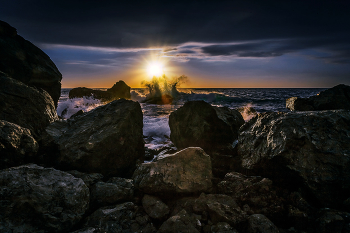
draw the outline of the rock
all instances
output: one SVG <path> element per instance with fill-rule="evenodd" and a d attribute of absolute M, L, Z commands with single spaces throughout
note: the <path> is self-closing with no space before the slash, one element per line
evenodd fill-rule
<path fill-rule="evenodd" d="M 166 94 L 162 94 L 160 97 L 152 96 L 147 98 L 143 101 L 142 101 L 143 103 L 152 104 L 162 105 L 167 104 L 172 104 L 173 100 L 173 97 L 170 95 Z"/>
<path fill-rule="evenodd" d="M 48 55 L 47 55 L 41 50 L 30 42 L 17 35 L 17 30 L 5 22 L 0 21 L 0 71 L 4 72 L 14 79 L 22 82 L 27 85 L 44 89 L 51 97 L 56 108 L 61 92 L 61 84 L 62 76 L 57 68 Z"/>
<path fill-rule="evenodd" d="M 304 98 L 292 97 L 286 100 L 286 107 L 293 111 L 304 111 L 323 110 L 327 110 L 346 109 L 350 110 L 350 86 L 345 85 L 341 84 L 334 87 L 321 92 L 315 96 L 312 96 L 308 98 Z"/>
<path fill-rule="evenodd" d="M 73 232 L 70 233 L 101 233 L 100 229 L 91 227 L 85 227 L 87 228 L 80 229 Z"/>
<path fill-rule="evenodd" d="M 72 119 L 78 116 L 80 116 L 84 114 L 84 111 L 82 110 L 80 110 L 74 114 L 70 117 Z M 62 115 L 63 115 L 63 114 L 62 113 Z"/>
<path fill-rule="evenodd" d="M 74 170 L 70 171 L 67 171 L 67 173 L 68 173 L 74 176 L 74 177 L 82 179 L 86 185 L 90 190 L 91 186 L 100 181 L 103 179 L 103 175 L 98 173 L 89 173 L 91 174 L 84 173 Z"/>
<path fill-rule="evenodd" d="M 135 187 L 147 194 L 167 195 L 182 194 L 191 194 L 209 191 L 212 186 L 212 170 L 210 158 L 201 148 L 190 147 L 168 156 L 157 160 L 156 162 L 144 163 L 137 168 L 133 176 Z"/>
<path fill-rule="evenodd" d="M 257 176 L 246 176 L 242 174 L 236 172 L 233 172 L 226 174 L 224 180 L 219 183 L 218 186 L 219 193 L 227 194 L 231 196 L 237 201 L 240 206 L 248 205 L 251 213 L 256 214 L 263 214 L 269 218 L 274 221 L 282 222 L 287 217 L 285 213 L 286 211 L 283 202 L 283 198 L 279 197 L 276 189 L 273 185 L 273 183 L 270 179 Z"/>
<path fill-rule="evenodd" d="M 130 90 L 131 88 L 123 81 L 121 80 L 117 82 L 110 88 L 106 90 L 108 91 L 106 92 L 111 93 L 112 98 L 115 99 L 122 98 L 126 99 L 130 99 L 131 97 Z"/>
<path fill-rule="evenodd" d="M 326 233 L 330 232 L 335 233 L 342 233 L 343 228 L 345 224 L 345 222 L 342 216 L 337 213 L 336 211 L 328 210 L 323 210 L 321 215 L 316 221 L 316 232 L 322 233 Z"/>
<path fill-rule="evenodd" d="M 329 206 L 339 206 L 350 194 L 350 146 L 349 142 L 350 128 L 350 110 L 328 110 L 330 111 L 306 112 L 272 113 L 268 113 L 260 114 L 245 124 L 241 129 L 238 146 L 238 151 L 239 155 L 242 159 L 242 166 L 255 174 L 258 174 L 271 179 L 277 184 L 283 184 L 291 189 L 300 188 L 308 195 L 308 199 L 316 205 Z"/>
<path fill-rule="evenodd" d="M 50 168 L 45 168 L 32 164 L 6 169 L 0 171 L 0 232 L 67 232 L 77 223 L 81 220 L 83 215 L 88 208 L 89 204 L 89 190 L 81 179 L 78 179 L 67 173 Z"/>
<path fill-rule="evenodd" d="M 170 210 L 169 211 L 169 207 L 159 198 L 154 196 L 147 195 L 144 195 L 143 199 L 142 200 L 142 206 L 143 206 L 145 211 L 151 218 L 158 219 L 162 219 L 168 215 Z"/>
<path fill-rule="evenodd" d="M 248 217 L 248 222 L 247 233 L 262 233 L 260 232 L 269 233 L 279 233 L 279 231 L 277 227 L 265 216 L 261 214 L 255 214 Z"/>
<path fill-rule="evenodd" d="M 173 216 L 177 214 L 182 210 L 184 209 L 188 213 L 193 213 L 193 207 L 195 204 L 195 202 L 198 197 L 182 197 L 184 198 L 176 199 L 172 199 L 168 200 L 167 204 L 171 210 L 170 216 Z"/>
<path fill-rule="evenodd" d="M 192 233 L 199 233 L 201 224 L 197 216 L 188 214 L 185 210 L 181 210 L 177 215 L 171 217 L 162 224 L 158 231 L 158 233 L 171 233 L 175 232 Z"/>
<path fill-rule="evenodd" d="M 185 103 L 182 107 L 171 113 L 169 117 L 169 124 L 171 132 L 170 138 L 177 148 L 181 149 L 186 147 L 195 146 L 203 148 L 205 151 L 209 152 L 214 150 L 218 150 L 218 148 L 230 146 L 237 139 L 239 127 L 244 124 L 244 120 L 242 116 L 238 111 L 230 109 L 226 107 L 214 107 L 203 101 L 190 101 Z"/>
<path fill-rule="evenodd" d="M 101 181 L 92 186 L 91 191 L 91 201 L 94 205 L 95 203 L 99 206 L 103 206 L 110 205 L 132 200 L 132 199 L 134 195 L 134 188 L 133 181 L 130 179 L 126 179 L 116 177 L 106 183 Z M 110 182 L 110 181 L 114 181 L 115 182 Z"/>
<path fill-rule="evenodd" d="M 48 135 L 44 135 L 43 144 L 47 146 L 46 151 L 46 157 L 50 157 L 54 151 L 58 151 L 56 162 L 59 168 L 67 170 L 76 170 L 88 173 L 100 173 L 106 177 L 118 176 L 121 177 L 130 177 L 135 169 L 137 160 L 143 161 L 144 152 L 143 131 L 142 133 L 143 121 L 141 108 L 139 103 L 123 99 L 119 99 L 99 107 L 83 115 L 67 121 L 58 121 L 47 127 L 46 131 Z M 57 145 L 58 148 L 50 151 L 50 147 L 55 147 L 51 144 Z"/>
<path fill-rule="evenodd" d="M 233 198 L 227 195 L 219 194 L 207 194 L 202 193 L 198 199 L 195 202 L 193 209 L 196 213 L 201 213 L 204 211 L 209 213 L 210 219 L 214 224 L 221 222 L 226 222 L 232 225 L 232 226 L 236 226 L 243 222 L 247 217 L 245 212 L 241 210 L 241 209 L 237 204 Z"/>
<path fill-rule="evenodd" d="M 85 229 L 88 227 L 99 229 L 97 232 L 101 233 L 104 232 L 144 232 L 142 233 L 156 232 L 156 230 L 150 220 L 150 219 L 141 209 L 131 202 L 127 202 L 125 203 L 113 206 L 103 207 L 97 210 L 91 215 L 87 218 L 84 224 Z"/>
<path fill-rule="evenodd" d="M 6 121 L 0 120 L 0 170 L 11 167 L 22 165 L 35 160 L 35 156 L 38 150 L 38 144 L 36 140 L 32 136 L 30 130 L 27 129 Z"/>
<path fill-rule="evenodd" d="M 58 119 L 54 104 L 49 94 L 45 91 L 30 87 L 21 82 L 7 76 L 0 72 L 0 112 L 0 120 L 4 120 L 13 123 L 30 130 L 33 137 L 37 140 L 41 134 L 45 129 L 46 126 Z"/>
<path fill-rule="evenodd" d="M 211 227 L 211 232 L 216 233 L 238 233 L 238 231 L 231 227 L 228 223 L 224 222 L 220 222 L 215 225 Z"/>
<path fill-rule="evenodd" d="M 308 214 L 302 211 L 295 207 L 290 205 L 289 207 L 288 205 L 288 221 L 290 225 L 294 226 L 295 229 L 300 230 L 307 230 L 308 222 Z"/>

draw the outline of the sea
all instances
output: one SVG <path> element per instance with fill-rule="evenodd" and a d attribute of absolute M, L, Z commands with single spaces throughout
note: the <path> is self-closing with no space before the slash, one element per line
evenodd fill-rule
<path fill-rule="evenodd" d="M 131 99 L 140 103 L 143 113 L 143 131 L 145 143 L 145 147 L 152 150 L 160 150 L 161 148 L 173 146 L 170 140 L 170 129 L 168 124 L 169 114 L 182 106 L 185 102 L 193 100 L 203 100 L 214 106 L 225 106 L 233 109 L 242 108 L 254 108 L 258 113 L 267 112 L 284 112 L 289 111 L 286 107 L 286 99 L 292 97 L 309 97 L 317 94 L 326 89 L 322 88 L 178 88 L 179 93 L 172 105 L 161 105 L 142 103 L 148 93 L 148 89 L 144 88 L 131 88 Z M 62 88 L 57 110 L 58 115 L 66 119 L 80 110 L 87 112 L 95 108 L 104 104 L 99 100 L 91 98 L 79 98 L 69 99 L 68 95 L 71 88 Z M 252 117 L 247 110 L 247 114 L 241 114 L 247 122 Z M 103 88 L 94 88 L 98 90 L 107 90 Z"/>

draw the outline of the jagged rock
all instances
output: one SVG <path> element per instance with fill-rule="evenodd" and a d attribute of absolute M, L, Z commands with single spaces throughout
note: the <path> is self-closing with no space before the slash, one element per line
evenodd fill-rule
<path fill-rule="evenodd" d="M 76 178 L 67 173 L 50 168 L 45 168 L 32 164 L 6 169 L 0 171 L 0 232 L 68 232 L 75 224 L 79 222 L 89 205 L 89 190 L 81 179 Z"/>
<path fill-rule="evenodd" d="M 169 211 L 169 207 L 159 198 L 154 196 L 147 195 L 146 193 L 142 199 L 142 206 L 143 206 L 145 211 L 151 218 L 158 219 L 162 219 L 168 215 L 170 210 Z"/>
<path fill-rule="evenodd" d="M 42 143 L 47 148 L 43 152 L 45 157 L 50 158 L 54 157 L 52 153 L 58 152 L 56 160 L 57 166 L 63 169 L 68 170 L 72 169 L 88 173 L 100 173 L 107 177 L 115 176 L 130 177 L 135 169 L 137 160 L 143 161 L 144 152 L 143 131 L 142 133 L 143 121 L 141 108 L 139 103 L 123 99 L 119 99 L 109 103 L 68 121 L 57 121 L 47 127 L 46 130 L 47 134 L 43 136 Z"/>
<path fill-rule="evenodd" d="M 7 76 L 0 72 L 0 112 L 0 119 L 13 123 L 30 130 L 34 138 L 38 139 L 41 134 L 49 124 L 58 119 L 54 104 L 51 97 L 46 91 L 37 89 L 33 87 L 30 87 L 21 82 Z"/>
<path fill-rule="evenodd" d="M 226 194 L 231 196 L 238 202 L 240 206 L 248 205 L 251 212 L 255 214 L 263 214 L 274 221 L 277 219 L 281 221 L 286 218 L 285 213 L 286 212 L 283 203 L 283 199 L 277 195 L 277 191 L 270 179 L 257 176 L 246 176 L 242 174 L 235 172 L 231 172 L 226 175 L 223 181 L 218 184 L 218 189 L 220 193 Z"/>
<path fill-rule="evenodd" d="M 318 94 L 314 96 L 307 98 L 292 97 L 286 100 L 286 107 L 293 111 L 304 111 L 323 110 L 327 110 L 346 109 L 350 110 L 350 86 L 344 85 L 343 83 L 332 88 L 322 91 Z"/>
<path fill-rule="evenodd" d="M 27 129 L 6 121 L 0 120 L 0 170 L 6 168 L 22 165 L 35 160 L 35 156 L 38 150 L 38 144 L 36 140 L 32 136 L 30 130 Z"/>
<path fill-rule="evenodd" d="M 262 233 L 260 232 L 269 233 L 279 233 L 279 231 L 277 227 L 265 216 L 261 214 L 256 214 L 249 216 L 248 219 L 247 233 Z"/>
<path fill-rule="evenodd" d="M 292 188 L 296 188 L 300 187 L 309 196 L 309 200 L 316 204 L 326 206 L 336 206 L 342 203 L 346 198 L 350 196 L 350 171 L 349 167 L 350 163 L 350 146 L 349 142 L 350 128 L 350 110 L 328 110 L 330 111 L 306 112 L 272 113 L 268 113 L 260 114 L 241 127 L 241 133 L 239 138 L 238 149 L 239 156 L 242 158 L 242 166 L 254 173 L 270 178 L 278 184 L 283 184 Z"/>
<path fill-rule="evenodd" d="M 201 225 L 200 220 L 198 216 L 189 214 L 184 210 L 183 210 L 178 213 L 178 214 L 171 217 L 162 224 L 158 231 L 160 233 L 171 233 L 175 232 L 194 233 L 199 233 L 200 231 Z"/>
<path fill-rule="evenodd" d="M 107 92 L 111 93 L 112 98 L 115 99 L 122 98 L 129 99 L 131 98 L 130 89 L 131 89 L 124 81 L 120 80 L 121 81 L 116 82 L 111 88 L 107 89 Z"/>
<path fill-rule="evenodd" d="M 113 206 L 103 207 L 97 210 L 91 215 L 87 218 L 84 224 L 85 229 L 88 227 L 98 229 L 96 232 L 100 233 L 105 232 L 141 232 L 145 233 L 156 232 L 155 228 L 151 222 L 149 216 L 144 213 L 141 209 L 131 202 L 127 202 L 125 203 Z"/>
<path fill-rule="evenodd" d="M 178 194 L 188 194 L 204 192 L 210 190 L 212 186 L 212 170 L 210 158 L 201 148 L 191 147 L 180 151 L 172 155 L 159 159 L 155 162 L 141 164 L 135 171 L 133 176 L 135 187 L 148 194 L 166 195 L 171 194 L 171 195 Z"/>
<path fill-rule="evenodd" d="M 127 179 L 115 177 L 113 179 L 108 181 L 107 183 L 103 182 L 98 182 L 92 186 L 91 191 L 91 202 L 100 206 L 103 206 L 115 204 L 125 201 L 131 201 L 134 195 L 134 187 L 132 179 Z"/>
<path fill-rule="evenodd" d="M 84 173 L 74 170 L 70 171 L 67 171 L 67 173 L 68 173 L 74 176 L 74 177 L 82 179 L 86 185 L 90 190 L 91 186 L 100 181 L 102 181 L 103 177 L 103 175 L 98 173 Z"/>
<path fill-rule="evenodd" d="M 57 68 L 48 55 L 47 55 L 41 50 L 30 42 L 17 35 L 17 30 L 5 22 L 0 21 L 0 71 L 1 71 L 7 74 L 11 77 L 24 83 L 30 86 L 33 86 L 44 89 L 51 97 L 54 103 L 54 107 L 57 107 L 58 100 L 60 96 L 62 75 Z"/>
<path fill-rule="evenodd" d="M 226 222 L 232 225 L 232 226 L 236 226 L 244 221 L 247 217 L 245 212 L 241 210 L 241 209 L 237 204 L 233 198 L 227 195 L 221 194 L 207 194 L 202 193 L 199 198 L 195 201 L 195 205 L 193 206 L 193 210 L 197 213 L 202 213 L 203 211 L 208 212 L 210 216 L 210 220 L 215 224 L 222 222 Z"/>
<path fill-rule="evenodd" d="M 224 222 L 220 222 L 215 225 L 211 227 L 211 232 L 214 233 L 238 233 L 238 231 L 231 227 L 228 223 Z"/>
<path fill-rule="evenodd" d="M 242 116 L 238 111 L 230 109 L 226 107 L 215 107 L 203 101 L 190 101 L 185 103 L 182 107 L 171 113 L 169 117 L 169 124 L 171 131 L 170 137 L 175 146 L 180 149 L 192 146 L 197 146 L 202 148 L 206 151 L 212 151 L 222 147 L 231 147 L 232 143 L 237 139 L 239 127 L 245 123 L 245 122 Z"/>

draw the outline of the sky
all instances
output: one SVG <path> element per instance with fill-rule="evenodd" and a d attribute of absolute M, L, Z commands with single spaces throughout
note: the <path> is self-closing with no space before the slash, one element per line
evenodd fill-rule
<path fill-rule="evenodd" d="M 148 64 L 156 61 L 163 64 L 163 73 L 170 78 L 186 75 L 190 81 L 181 87 L 241 88 L 262 87 L 331 87 L 341 83 L 350 85 L 350 1 L 337 0 L 329 1 L 286 0 L 272 1 L 241 1 L 187 0 L 167 1 L 149 0 L 138 1 L 126 0 L 113 1 L 105 0 L 86 0 L 82 1 L 70 0 L 10 0 L 0 0 L 0 19 L 15 27 L 19 35 L 30 41 L 48 54 L 63 75 L 62 88 L 79 87 L 110 87 L 119 80 L 124 80 L 130 87 L 140 87 L 143 80 L 150 80 L 151 76 L 147 71 Z"/>

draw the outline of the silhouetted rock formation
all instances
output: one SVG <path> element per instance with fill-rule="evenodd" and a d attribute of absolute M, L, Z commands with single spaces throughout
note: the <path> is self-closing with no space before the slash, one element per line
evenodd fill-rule
<path fill-rule="evenodd" d="M 76 224 L 81 220 L 85 212 L 89 206 L 89 190 L 81 179 L 78 179 L 67 173 L 50 168 L 45 168 L 32 164 L 6 169 L 0 171 L 0 232 L 67 232 Z"/>
<path fill-rule="evenodd" d="M 37 140 L 41 134 L 49 124 L 58 119 L 54 104 L 51 97 L 46 91 L 32 87 L 30 87 L 19 81 L 6 76 L 0 72 L 0 112 L 0 120 L 3 120 L 14 123 L 22 127 L 29 129 L 34 138 Z"/>
<path fill-rule="evenodd" d="M 124 99 L 120 99 L 109 103 L 68 121 L 57 121 L 48 126 L 46 130 L 47 134 L 43 136 L 42 143 L 48 147 L 42 152 L 44 158 L 53 160 L 55 156 L 59 167 L 66 169 L 73 169 L 84 172 L 95 173 L 100 173 L 107 177 L 116 176 L 131 176 L 136 166 L 136 162 L 138 159 L 143 161 L 144 151 L 143 133 L 142 130 L 143 125 L 142 112 L 139 103 Z"/>
<path fill-rule="evenodd" d="M 120 98 L 129 99 L 131 98 L 130 89 L 130 87 L 123 81 L 121 80 L 114 84 L 112 88 L 107 89 L 107 91 L 98 90 L 94 90 L 89 88 L 83 87 L 73 88 L 69 93 L 69 99 L 76 98 L 89 97 L 93 97 L 94 99 L 98 99 L 102 101 L 112 101 Z"/>
<path fill-rule="evenodd" d="M 292 97 L 286 100 L 286 107 L 293 111 L 302 111 L 325 110 L 348 109 L 350 109 L 350 86 L 345 85 L 340 83 L 339 85 L 321 92 L 315 96 L 310 96 L 312 97 L 306 98 Z"/>
<path fill-rule="evenodd" d="M 242 166 L 256 174 L 268 177 L 280 184 L 287 182 L 289 187 L 301 188 L 310 196 L 312 201 L 319 205 L 330 207 L 338 207 L 346 199 L 350 196 L 350 172 L 349 168 L 350 162 L 350 145 L 349 141 L 350 129 L 350 110 L 329 110 L 324 111 L 277 113 L 266 113 L 260 114 L 248 122 L 240 129 L 241 133 L 239 137 L 238 152 L 242 160 Z"/>
<path fill-rule="evenodd" d="M 41 50 L 30 42 L 17 35 L 17 30 L 5 22 L 0 21 L 0 70 L 11 77 L 24 83 L 30 86 L 34 86 L 46 90 L 52 98 L 54 102 L 54 106 L 56 107 L 61 93 L 61 83 L 62 75 L 49 57 Z"/>

